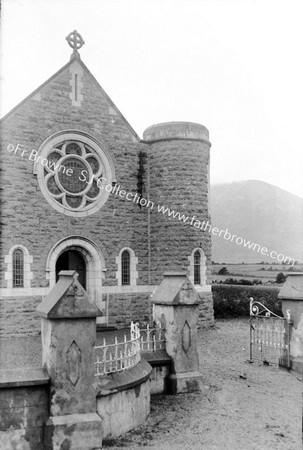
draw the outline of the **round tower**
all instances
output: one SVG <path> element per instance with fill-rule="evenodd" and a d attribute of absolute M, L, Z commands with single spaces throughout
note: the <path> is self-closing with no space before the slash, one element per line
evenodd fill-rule
<path fill-rule="evenodd" d="M 153 205 L 150 209 L 149 234 L 150 240 L 150 283 L 155 284 L 160 284 L 164 272 L 186 270 L 192 281 L 202 297 L 208 297 L 211 303 L 210 285 L 211 263 L 211 235 L 209 205 L 209 160 L 210 151 L 209 132 L 203 125 L 189 122 L 171 122 L 153 125 L 145 130 L 143 135 L 144 141 L 150 145 L 149 158 L 149 198 Z M 208 308 L 212 312 L 212 304 Z"/>

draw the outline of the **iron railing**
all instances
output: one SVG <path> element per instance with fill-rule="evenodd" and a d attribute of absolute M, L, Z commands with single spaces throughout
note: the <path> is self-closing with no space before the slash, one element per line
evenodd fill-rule
<path fill-rule="evenodd" d="M 107 343 L 105 338 L 102 345 L 95 347 L 96 362 L 95 360 L 95 376 L 105 376 L 112 373 L 120 372 L 135 366 L 141 360 L 141 352 L 153 352 L 159 350 L 165 349 L 164 329 L 159 327 L 151 328 L 147 324 L 147 328 L 140 330 L 138 323 L 131 322 L 129 337 L 125 335 L 123 340 L 119 342 L 117 337 L 114 338 L 114 343 Z"/>
<path fill-rule="evenodd" d="M 165 343 L 164 328 L 159 327 L 151 328 L 150 328 L 148 324 L 146 329 L 141 330 L 141 340 L 140 342 L 141 352 L 153 352 L 159 350 L 164 350 L 165 348 Z"/>
<path fill-rule="evenodd" d="M 141 360 L 140 347 L 140 333 L 139 324 L 131 322 L 130 334 L 130 338 L 129 340 L 125 334 L 123 342 L 118 342 L 118 338 L 116 336 L 114 344 L 107 344 L 105 339 L 103 339 L 103 345 L 95 347 L 96 362 L 95 363 L 96 368 L 95 372 L 95 376 L 103 376 L 112 373 L 119 372 L 132 367 L 136 365 Z"/>

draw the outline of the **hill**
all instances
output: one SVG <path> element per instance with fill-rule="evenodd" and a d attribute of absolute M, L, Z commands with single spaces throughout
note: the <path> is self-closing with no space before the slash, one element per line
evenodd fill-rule
<path fill-rule="evenodd" d="M 269 252 L 273 251 L 303 262 L 303 199 L 277 187 L 261 181 L 245 181 L 211 185 L 210 206 L 212 221 L 212 226 L 224 230 L 228 229 L 230 233 L 241 237 L 247 241 L 253 242 L 268 248 Z M 265 261 L 273 263 L 278 261 L 253 250 L 224 239 L 222 235 L 213 237 L 212 259 L 216 262 L 244 263 Z"/>

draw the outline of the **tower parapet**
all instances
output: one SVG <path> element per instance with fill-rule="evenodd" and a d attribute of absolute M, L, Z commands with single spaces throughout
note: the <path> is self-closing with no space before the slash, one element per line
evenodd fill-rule
<path fill-rule="evenodd" d="M 144 140 L 151 142 L 174 139 L 198 140 L 206 143 L 210 145 L 209 138 L 209 133 L 208 129 L 204 126 L 200 124 L 191 122 L 166 122 L 164 123 L 156 124 L 149 127 L 144 131 L 143 136 Z"/>

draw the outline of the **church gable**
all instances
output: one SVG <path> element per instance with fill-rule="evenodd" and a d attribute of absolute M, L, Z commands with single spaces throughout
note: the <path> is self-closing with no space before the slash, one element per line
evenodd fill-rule
<path fill-rule="evenodd" d="M 15 126 L 20 121 L 20 127 L 33 121 L 39 125 L 34 129 L 38 131 L 40 127 L 51 134 L 61 129 L 78 129 L 87 132 L 97 132 L 103 135 L 109 143 L 116 140 L 117 134 L 128 142 L 137 143 L 141 140 L 130 125 L 81 60 L 78 53 L 72 55 L 70 62 L 63 67 L 54 75 L 19 104 L 1 120 L 4 131 L 11 124 Z"/>

